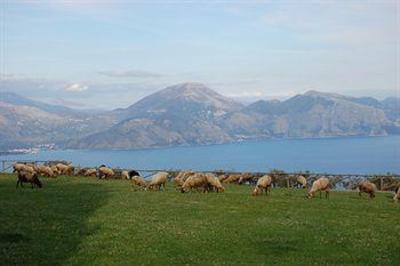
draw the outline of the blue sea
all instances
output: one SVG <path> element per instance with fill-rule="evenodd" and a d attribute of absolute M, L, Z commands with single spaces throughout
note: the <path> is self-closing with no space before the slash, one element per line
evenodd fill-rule
<path fill-rule="evenodd" d="M 268 171 L 272 169 L 280 169 L 291 172 L 308 170 L 313 172 L 328 173 L 358 173 L 362 174 L 375 173 L 400 173 L 400 136 L 388 136 L 386 137 L 356 137 L 338 138 L 270 140 L 206 146 L 182 147 L 140 150 L 71 150 L 41 151 L 36 154 L 12 155 L 0 156 L 0 160 L 63 160 L 72 161 L 75 165 L 88 166 L 97 166 L 101 164 L 105 164 L 111 167 L 116 167 L 134 169 L 176 169 L 215 170 L 220 169 L 238 171 Z"/>

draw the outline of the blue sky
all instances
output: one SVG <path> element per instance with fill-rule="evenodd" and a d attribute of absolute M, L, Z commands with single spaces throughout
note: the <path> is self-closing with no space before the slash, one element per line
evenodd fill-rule
<path fill-rule="evenodd" d="M 370 96 L 381 97 L 399 95 L 400 1 L 394 1 L 148 1 L 77 1 L 17 1 L 1 0 L 1 47 L 0 68 L 2 90 L 10 90 L 50 102 L 79 107 L 95 107 L 110 108 L 129 105 L 140 98 L 166 86 L 187 81 L 202 82 L 223 94 L 243 100 L 253 100 L 259 98 L 285 98 L 311 89 L 360 96 Z"/>

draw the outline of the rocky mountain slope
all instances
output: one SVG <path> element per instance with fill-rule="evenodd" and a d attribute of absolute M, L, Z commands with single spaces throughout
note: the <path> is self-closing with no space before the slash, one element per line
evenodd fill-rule
<path fill-rule="evenodd" d="M 128 149 L 197 144 L 212 144 L 238 141 L 246 139 L 283 138 L 290 137 L 299 138 L 341 136 L 374 136 L 400 133 L 400 102 L 398 98 L 391 98 L 381 101 L 369 97 L 355 98 L 334 94 L 311 91 L 301 95 L 297 95 L 285 101 L 259 101 L 245 106 L 219 94 L 200 83 L 184 83 L 169 87 L 146 97 L 127 108 L 94 114 L 82 112 L 63 107 L 48 105 L 26 99 L 17 95 L 0 93 L 0 148 L 45 143 L 56 143 L 59 147 L 99 149 Z"/>
<path fill-rule="evenodd" d="M 109 115 L 108 113 L 104 114 L 90 114 L 60 106 L 47 104 L 31 100 L 9 92 L 4 93 L 0 91 L 0 149 L 4 149 L 25 147 L 29 147 L 40 144 L 57 144 L 63 147 L 67 141 L 71 139 L 78 139 L 98 131 L 104 130 L 117 122 L 115 117 Z M 102 123 L 98 123 L 99 119 L 102 119 Z"/>

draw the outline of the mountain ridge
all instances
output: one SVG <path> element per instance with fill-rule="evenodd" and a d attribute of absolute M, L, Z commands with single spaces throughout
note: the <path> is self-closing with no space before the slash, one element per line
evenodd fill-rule
<path fill-rule="evenodd" d="M 200 83 L 186 82 L 167 87 L 143 98 L 126 108 L 121 108 L 96 114 L 83 114 L 72 109 L 64 112 L 57 106 L 42 104 L 19 96 L 15 94 L 10 97 L 0 97 L 0 131 L 2 135 L 0 142 L 0 148 L 11 146 L 15 143 L 30 145 L 45 143 L 55 143 L 62 148 L 107 149 L 129 149 L 187 145 L 215 144 L 239 141 L 248 139 L 321 137 L 340 136 L 376 136 L 400 133 L 400 111 L 398 98 L 389 98 L 379 101 L 371 97 L 349 97 L 344 95 L 313 91 L 296 95 L 284 101 L 274 100 L 259 100 L 248 105 L 244 105 L 220 94 Z"/>

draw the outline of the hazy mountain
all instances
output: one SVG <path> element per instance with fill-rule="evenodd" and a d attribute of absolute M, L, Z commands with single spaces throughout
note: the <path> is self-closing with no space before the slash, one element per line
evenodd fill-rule
<path fill-rule="evenodd" d="M 0 148 L 47 143 L 57 143 L 60 147 L 106 149 L 129 149 L 180 145 L 224 143 L 246 139 L 280 138 L 289 137 L 295 138 L 341 136 L 372 136 L 392 134 L 400 134 L 400 110 L 398 98 L 389 98 L 381 101 L 368 97 L 356 98 L 335 94 L 312 91 L 296 96 L 284 101 L 265 101 L 261 100 L 245 106 L 219 94 L 199 83 L 184 83 L 166 88 L 146 97 L 125 109 L 117 109 L 113 111 L 94 114 L 90 114 L 59 106 L 45 104 L 27 99 L 11 93 L 0 94 Z"/>
<path fill-rule="evenodd" d="M 0 92 L 0 148 L 4 149 L 7 148 L 32 146 L 33 145 L 55 143 L 62 145 L 67 141 L 71 139 L 78 139 L 97 131 L 104 130 L 104 127 L 109 127 L 117 122 L 112 120 L 107 113 L 101 124 L 97 121 L 105 115 L 103 114 L 91 115 L 62 106 L 52 105 L 31 100 L 15 94 L 7 92 Z"/>
<path fill-rule="evenodd" d="M 238 112 L 234 112 L 224 117 L 221 122 L 232 137 L 237 138 L 287 137 L 303 138 L 308 137 L 349 136 L 357 136 L 364 135 L 368 136 L 387 135 L 393 126 L 393 122 L 388 119 L 382 109 L 373 107 L 367 104 L 359 103 L 357 99 L 351 98 L 336 94 L 321 93 L 314 91 L 310 91 L 302 95 L 295 96 L 283 102 L 275 101 L 259 101 L 250 105 Z"/>
<path fill-rule="evenodd" d="M 80 111 L 69 108 L 64 106 L 56 105 L 52 105 L 29 99 L 16 94 L 11 92 L 0 92 L 0 102 L 7 103 L 12 105 L 21 106 L 27 106 L 34 107 L 43 111 L 51 113 L 66 114 L 76 114 L 76 115 L 80 114 Z"/>
<path fill-rule="evenodd" d="M 113 112 L 125 119 L 108 130 L 85 138 L 77 143 L 71 145 L 81 148 L 136 148 L 177 145 L 221 143 L 233 140 L 215 123 L 218 118 L 228 113 L 239 110 L 244 106 L 238 103 L 221 95 L 199 83 L 185 83 L 169 87 L 144 98 L 126 109 L 120 109 Z"/>

